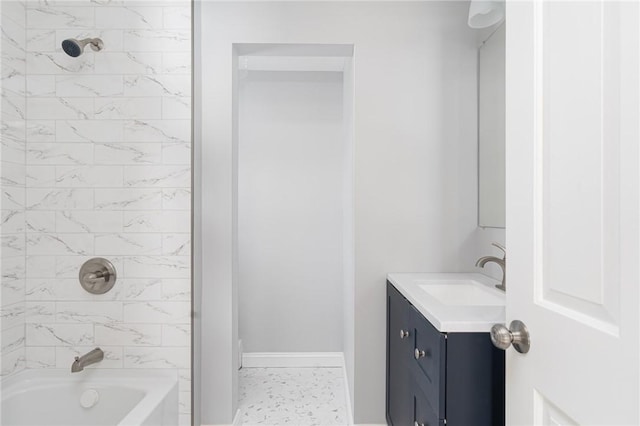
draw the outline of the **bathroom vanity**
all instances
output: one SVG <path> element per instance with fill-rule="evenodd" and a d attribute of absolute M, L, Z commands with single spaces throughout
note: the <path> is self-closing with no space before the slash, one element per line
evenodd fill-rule
<path fill-rule="evenodd" d="M 505 322 L 504 294 L 493 287 L 496 282 L 480 274 L 389 274 L 387 284 L 387 367 L 386 412 L 388 424 L 396 426 L 433 426 L 437 425 L 462 426 L 504 426 L 504 352 L 494 347 L 489 336 L 491 325 Z"/>

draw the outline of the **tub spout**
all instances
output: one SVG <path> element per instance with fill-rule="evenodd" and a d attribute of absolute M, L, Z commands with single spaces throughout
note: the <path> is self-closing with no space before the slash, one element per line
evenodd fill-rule
<path fill-rule="evenodd" d="M 91 351 L 79 357 L 76 356 L 74 361 L 71 367 L 71 372 L 78 372 L 83 371 L 84 367 L 98 362 L 102 361 L 104 357 L 104 352 L 100 348 L 96 348 Z"/>

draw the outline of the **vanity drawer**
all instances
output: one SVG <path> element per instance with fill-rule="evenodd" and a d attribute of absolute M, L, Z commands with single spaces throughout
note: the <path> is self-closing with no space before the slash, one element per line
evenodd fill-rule
<path fill-rule="evenodd" d="M 416 310 L 412 306 L 412 319 L 414 334 L 414 346 L 412 364 L 412 369 L 416 377 L 416 381 L 433 409 L 438 418 L 445 418 L 445 400 L 446 344 L 445 336 L 436 329 Z"/>

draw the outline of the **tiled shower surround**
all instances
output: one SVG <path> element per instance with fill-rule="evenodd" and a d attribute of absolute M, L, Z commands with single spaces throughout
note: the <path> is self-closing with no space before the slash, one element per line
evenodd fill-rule
<path fill-rule="evenodd" d="M 1 85 L 2 101 L 1 108 L 0 167 L 1 177 L 0 184 L 1 190 L 0 205 L 1 209 L 0 230 L 2 244 L 1 248 L 0 267 L 2 274 L 2 287 L 0 295 L 1 330 L 0 339 L 2 355 L 2 374 L 6 375 L 24 368 L 26 363 L 25 354 L 25 255 L 25 138 L 26 122 L 25 118 L 26 56 L 26 20 L 25 7 L 22 3 L 0 1 L 1 55 Z"/>
<path fill-rule="evenodd" d="M 181 422 L 188 425 L 190 408 L 190 301 L 191 73 L 191 6 L 189 1 L 132 1 L 86 0 L 69 1 L 35 0 L 23 3 L 24 21 L 13 24 L 18 33 L 22 23 L 25 33 L 16 43 L 22 43 L 25 75 L 23 91 L 17 90 L 17 121 L 24 117 L 24 139 L 15 141 L 16 148 L 24 151 L 6 159 L 3 140 L 3 301 L 3 374 L 12 371 L 11 363 L 28 368 L 70 368 L 73 357 L 100 345 L 107 357 L 94 368 L 150 368 L 177 369 L 180 375 L 180 402 Z M 77 274 L 83 262 L 92 257 L 105 257 L 113 262 L 119 275 L 114 289 L 105 295 L 90 295 L 80 287 Z M 95 53 L 87 46 L 83 55 L 75 59 L 64 54 L 59 46 L 65 38 L 101 37 L 105 50 Z M 5 341 L 15 336 L 14 346 L 5 351 Z M 5 223 L 15 217 L 20 223 L 5 229 Z M 7 190 L 19 193 L 10 201 Z M 3 103 L 3 126 L 7 120 Z M 3 88 L 6 83 L 3 60 Z"/>

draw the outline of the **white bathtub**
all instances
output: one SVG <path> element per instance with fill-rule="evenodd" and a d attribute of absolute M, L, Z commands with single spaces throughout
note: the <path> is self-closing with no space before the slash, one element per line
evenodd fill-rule
<path fill-rule="evenodd" d="M 178 384 L 176 372 L 159 370 L 108 370 L 90 369 L 77 373 L 72 373 L 68 370 L 32 369 L 23 371 L 2 381 L 1 420 L 2 426 L 100 426 L 104 425 L 135 426 L 159 425 L 174 426 L 178 424 Z M 83 408 L 80 402 L 81 396 L 95 396 L 97 391 L 99 399 L 91 408 Z"/>

